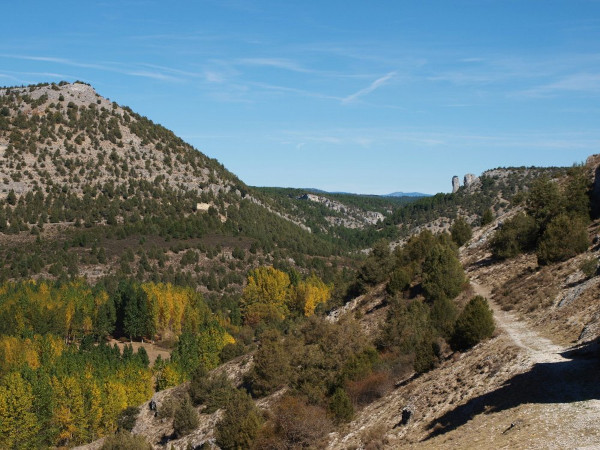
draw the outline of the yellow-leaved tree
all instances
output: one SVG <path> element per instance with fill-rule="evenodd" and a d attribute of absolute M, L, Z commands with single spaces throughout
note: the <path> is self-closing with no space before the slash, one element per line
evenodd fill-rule
<path fill-rule="evenodd" d="M 293 291 L 290 302 L 290 309 L 295 310 L 299 313 L 307 317 L 313 315 L 316 307 L 320 304 L 327 302 L 330 298 L 331 294 L 331 287 L 326 284 L 313 273 L 306 280 L 298 282 Z"/>
<path fill-rule="evenodd" d="M 19 373 L 13 372 L 5 377 L 0 384 L 0 448 L 13 449 L 27 448 L 34 438 L 38 428 L 36 416 L 33 410 L 33 406 L 34 398 L 31 387 L 22 377 Z"/>
<path fill-rule="evenodd" d="M 121 411 L 127 407 L 127 393 L 125 388 L 121 382 L 110 380 L 103 385 L 103 392 L 105 401 L 104 406 L 104 414 L 103 418 L 105 433 L 113 433 L 117 428 L 117 420 Z"/>
<path fill-rule="evenodd" d="M 57 440 L 56 445 L 69 445 L 75 443 L 81 443 L 85 441 L 86 433 L 86 415 L 83 395 L 80 384 L 78 379 L 72 376 L 62 376 L 59 378 L 54 376 L 51 383 L 54 401 L 52 419 L 53 424 L 58 430 Z"/>
<path fill-rule="evenodd" d="M 87 438 L 92 441 L 98 438 L 102 433 L 103 405 L 102 391 L 95 380 L 86 374 L 85 381 L 85 408 L 87 419 L 87 428 L 88 434 Z"/>
<path fill-rule="evenodd" d="M 154 323 L 154 328 L 159 335 L 163 336 L 173 335 L 178 336 L 186 327 L 186 325 L 195 326 L 192 322 L 197 322 L 198 304 L 202 303 L 200 294 L 190 288 L 185 287 L 175 286 L 169 283 L 145 283 L 140 285 L 147 295 L 152 318 Z"/>
<path fill-rule="evenodd" d="M 271 266 L 263 266 L 250 271 L 247 278 L 248 283 L 243 292 L 240 307 L 246 323 L 253 325 L 262 321 L 269 322 L 275 322 L 283 320 L 288 312 L 287 306 L 290 296 L 290 279 L 287 273 L 276 269 Z"/>

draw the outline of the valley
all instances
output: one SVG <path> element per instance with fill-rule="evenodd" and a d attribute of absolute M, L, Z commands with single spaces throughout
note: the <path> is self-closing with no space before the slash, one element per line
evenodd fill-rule
<path fill-rule="evenodd" d="M 252 187 L 159 124 L 101 96 L 89 84 L 60 82 L 0 89 L 0 446 L 4 448 L 205 448 L 324 448 L 347 449 L 412 448 L 546 448 L 591 447 L 600 441 L 600 391 L 597 385 L 600 331 L 598 155 L 572 167 L 521 167 L 489 169 L 452 192 L 426 196 L 368 196 L 279 187 Z"/>

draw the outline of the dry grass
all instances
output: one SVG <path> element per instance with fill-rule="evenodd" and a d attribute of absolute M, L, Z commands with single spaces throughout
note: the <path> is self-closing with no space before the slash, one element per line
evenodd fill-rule
<path fill-rule="evenodd" d="M 600 442 L 600 389 L 593 379 L 597 371 L 597 362 L 548 356 L 548 362 L 540 362 L 540 356 L 533 357 L 527 345 L 519 347 L 499 329 L 492 339 L 463 354 L 454 354 L 434 370 L 414 379 L 401 383 L 387 395 L 364 407 L 347 427 L 332 435 L 329 444 L 330 448 L 436 448 L 478 449 L 501 448 L 567 448 L 593 446 Z M 501 307 L 521 319 L 518 328 L 531 333 L 528 339 L 545 336 L 557 344 L 588 341 L 600 336 L 600 276 L 587 281 L 578 269 L 582 259 L 600 256 L 595 249 L 561 264 L 539 268 L 535 255 L 525 255 L 500 263 L 491 260 L 488 244 L 494 225 L 475 232 L 474 245 L 462 249 L 463 262 L 470 278 L 491 292 L 490 296 Z M 416 413 L 408 425 L 400 425 L 401 409 L 410 404 Z M 473 289 L 466 289 L 458 300 L 464 302 L 474 294 Z M 592 234 L 600 225 L 598 221 L 589 229 Z"/>
<path fill-rule="evenodd" d="M 171 351 L 164 348 L 156 344 L 151 343 L 147 342 L 131 342 L 127 341 L 123 342 L 119 341 L 112 339 L 114 340 L 109 341 L 109 345 L 114 346 L 112 345 L 116 344 L 122 352 L 125 345 L 130 345 L 133 347 L 133 351 L 137 352 L 140 347 L 143 347 L 146 351 L 148 355 L 151 365 L 153 365 L 159 354 L 163 360 L 170 358 Z"/>

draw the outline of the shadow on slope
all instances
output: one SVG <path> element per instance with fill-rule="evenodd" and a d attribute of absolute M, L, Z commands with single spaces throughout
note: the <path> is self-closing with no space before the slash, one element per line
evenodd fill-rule
<path fill-rule="evenodd" d="M 429 434 L 425 440 L 441 435 L 460 427 L 477 415 L 483 413 L 488 414 L 510 409 L 526 403 L 568 403 L 600 398 L 600 386 L 597 375 L 600 368 L 600 338 L 569 350 L 560 355 L 570 360 L 552 363 L 543 363 L 534 365 L 529 371 L 515 376 L 498 389 L 474 398 L 450 411 L 428 424 Z"/>

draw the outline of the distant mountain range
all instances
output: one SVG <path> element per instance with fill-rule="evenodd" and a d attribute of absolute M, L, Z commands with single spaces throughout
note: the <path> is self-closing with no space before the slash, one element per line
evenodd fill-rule
<path fill-rule="evenodd" d="M 332 194 L 353 195 L 357 195 L 387 197 L 426 197 L 431 196 L 431 194 L 427 194 L 416 192 L 404 193 L 406 192 L 395 192 L 388 194 L 380 195 L 362 194 L 336 191 L 334 192 L 327 191 L 315 188 L 304 188 L 305 191 L 317 194 Z"/>
<path fill-rule="evenodd" d="M 389 197 L 427 197 L 432 195 L 428 194 L 416 192 L 408 192 L 410 193 L 402 192 L 395 192 L 388 194 L 382 196 Z"/>

